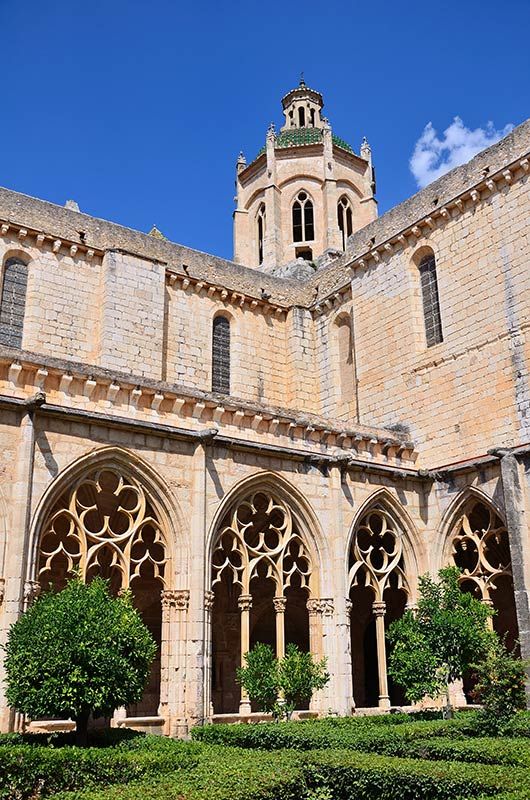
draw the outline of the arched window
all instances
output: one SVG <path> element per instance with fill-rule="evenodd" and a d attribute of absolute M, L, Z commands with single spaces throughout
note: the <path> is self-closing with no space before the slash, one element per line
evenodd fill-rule
<path fill-rule="evenodd" d="M 263 264 L 264 248 L 264 239 L 266 220 L 266 212 L 265 205 L 263 202 L 258 209 L 257 218 L 257 225 L 258 247 L 258 264 Z"/>
<path fill-rule="evenodd" d="M 353 348 L 351 322 L 350 314 L 341 314 L 336 321 L 338 345 L 339 365 L 340 395 L 343 402 L 351 402 L 353 398 L 355 390 L 353 359 Z"/>
<path fill-rule="evenodd" d="M 228 319 L 222 316 L 216 316 L 213 321 L 212 354 L 212 391 L 226 394 L 230 394 L 230 323 Z"/>
<path fill-rule="evenodd" d="M 299 116 L 299 123 L 300 127 L 305 127 L 305 110 L 301 105 L 298 110 Z"/>
<path fill-rule="evenodd" d="M 341 232 L 342 242 L 342 249 L 345 250 L 347 238 L 353 233 L 353 219 L 351 206 L 347 196 L 342 196 L 339 201 L 337 209 L 338 215 L 338 225 Z"/>
<path fill-rule="evenodd" d="M 4 267 L 0 305 L 0 344 L 20 348 L 22 344 L 23 328 L 28 272 L 28 266 L 19 258 L 14 257 L 6 260 Z"/>
<path fill-rule="evenodd" d="M 297 196 L 292 209 L 293 237 L 294 242 L 310 241 L 314 239 L 314 223 L 313 204 L 306 192 L 301 191 Z"/>
<path fill-rule="evenodd" d="M 430 347 L 443 341 L 436 268 L 435 254 L 431 252 L 423 257 L 419 264 L 420 281 L 421 285 L 424 318 L 427 347 Z"/>

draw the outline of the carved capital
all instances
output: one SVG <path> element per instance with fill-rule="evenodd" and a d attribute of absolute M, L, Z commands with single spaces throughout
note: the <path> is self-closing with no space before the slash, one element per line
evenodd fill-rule
<path fill-rule="evenodd" d="M 252 595 L 248 594 L 241 594 L 238 599 L 238 606 L 241 611 L 249 611 L 252 606 Z"/>
<path fill-rule="evenodd" d="M 351 599 L 347 598 L 345 602 L 345 606 L 347 615 L 350 616 L 352 611 L 353 605 Z"/>
<path fill-rule="evenodd" d="M 30 605 L 39 595 L 41 591 L 41 587 L 39 581 L 29 581 L 24 582 L 24 600 L 27 605 Z"/>
<path fill-rule="evenodd" d="M 285 613 L 286 607 L 286 597 L 273 597 L 273 603 L 274 609 L 276 614 L 281 614 Z"/>
<path fill-rule="evenodd" d="M 332 598 L 324 598 L 320 599 L 312 598 L 307 601 L 306 606 L 310 617 L 320 615 L 329 617 L 333 615 L 334 611 L 334 604 Z"/>
<path fill-rule="evenodd" d="M 214 605 L 215 595 L 213 591 L 206 591 L 204 598 L 204 607 L 207 612 L 211 612 Z"/>
<path fill-rule="evenodd" d="M 372 604 L 372 609 L 374 616 L 384 616 L 386 612 L 386 603 L 383 601 L 377 601 Z"/>
<path fill-rule="evenodd" d="M 163 608 L 175 608 L 181 610 L 187 610 L 189 606 L 189 590 L 173 590 L 169 589 L 161 591 L 161 600 Z"/>

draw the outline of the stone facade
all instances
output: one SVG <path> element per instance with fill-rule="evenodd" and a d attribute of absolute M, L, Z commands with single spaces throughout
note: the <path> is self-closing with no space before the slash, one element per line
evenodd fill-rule
<path fill-rule="evenodd" d="M 321 164 L 328 134 L 318 93 L 301 86 L 285 97 L 286 130 L 300 129 L 299 108 L 314 114 L 323 142 L 277 149 L 271 133 L 265 154 L 240 170 L 239 208 L 261 200 L 278 221 L 278 232 L 259 270 L 244 223 L 236 234 L 242 266 L 1 188 L 0 193 L 0 261 L 3 287 L 0 336 L 0 645 L 12 623 L 45 583 L 61 584 L 69 568 L 78 563 L 86 577 L 102 571 L 116 591 L 126 582 L 159 644 L 159 655 L 143 702 L 116 715 L 114 722 L 180 735 L 206 718 L 252 713 L 234 681 L 238 658 L 257 640 L 270 642 L 280 653 L 289 640 L 327 657 L 332 681 L 312 702 L 313 712 L 349 714 L 356 708 L 396 705 L 403 701 L 386 676 L 384 626 L 416 600 L 418 576 L 454 561 L 466 570 L 464 586 L 498 609 L 494 625 L 520 641 L 523 656 L 530 657 L 528 504 L 530 496 L 528 303 L 530 122 L 377 220 L 366 161 L 332 144 L 331 214 L 315 201 L 317 229 L 334 233 L 340 164 L 359 176 L 358 188 L 371 212 L 357 215 L 343 252 L 303 273 L 282 267 L 293 257 L 290 215 L 271 210 L 282 193 L 261 183 L 257 173 L 272 159 L 294 192 L 314 195 L 307 158 Z M 424 324 L 433 296 L 422 294 L 423 265 L 434 256 L 442 340 L 427 347 Z M 60 524 L 67 502 L 74 511 L 76 541 L 89 540 L 95 547 L 83 561 L 75 547 L 66 554 Z M 228 321 L 228 352 L 212 351 L 214 323 L 220 316 Z M 119 531 L 134 548 L 120 547 L 120 577 L 105 554 Z M 97 522 L 83 523 L 81 509 L 89 504 L 95 520 L 109 517 L 107 534 L 96 537 Z M 4 279 L 14 262 L 27 266 L 27 287 Z M 1 725 L 5 731 L 25 724 L 0 701 Z M 251 202 L 243 199 L 246 179 L 261 189 Z M 136 509 L 125 536 L 120 508 Z M 13 310 L 23 303 L 24 321 L 19 335 Z M 341 245 L 323 237 L 312 254 Z M 213 356 L 224 359 L 221 372 L 213 369 Z"/>

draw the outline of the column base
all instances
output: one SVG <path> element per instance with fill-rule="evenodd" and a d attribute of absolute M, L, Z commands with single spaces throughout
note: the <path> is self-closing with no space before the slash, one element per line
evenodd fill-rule
<path fill-rule="evenodd" d="M 382 709 L 389 709 L 391 706 L 390 700 L 389 696 L 383 696 L 379 698 L 378 706 Z"/>
<path fill-rule="evenodd" d="M 251 712 L 251 704 L 249 700 L 248 699 L 244 699 L 240 701 L 239 710 L 239 715 L 242 716 L 250 716 Z"/>

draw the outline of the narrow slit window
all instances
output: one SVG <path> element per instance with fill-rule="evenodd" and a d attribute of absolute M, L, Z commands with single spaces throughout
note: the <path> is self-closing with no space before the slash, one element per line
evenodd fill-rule
<path fill-rule="evenodd" d="M 420 280 L 421 286 L 427 348 L 443 341 L 443 337 L 440 310 L 436 268 L 436 263 L 434 254 L 429 254 L 422 259 L 419 265 Z"/>
<path fill-rule="evenodd" d="M 258 248 L 258 263 L 260 266 L 263 262 L 264 252 L 264 246 L 265 224 L 266 220 L 265 213 L 265 205 L 261 204 L 258 211 L 257 220 Z"/>
<path fill-rule="evenodd" d="M 303 107 L 299 107 L 298 111 L 299 113 L 299 126 L 301 127 L 305 127 L 305 110 Z"/>
<path fill-rule="evenodd" d="M 220 316 L 214 319 L 213 324 L 212 351 L 212 391 L 225 394 L 230 394 L 230 321 L 224 317 Z"/>
<path fill-rule="evenodd" d="M 0 344 L 20 348 L 22 344 L 24 317 L 28 276 L 28 266 L 20 258 L 8 258 L 4 266 L 0 304 Z"/>

